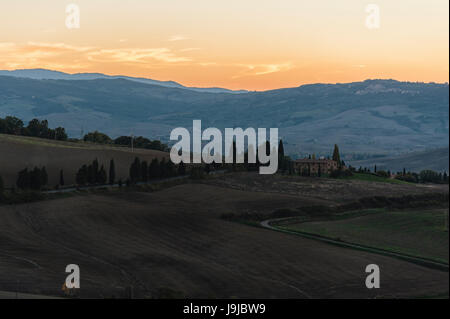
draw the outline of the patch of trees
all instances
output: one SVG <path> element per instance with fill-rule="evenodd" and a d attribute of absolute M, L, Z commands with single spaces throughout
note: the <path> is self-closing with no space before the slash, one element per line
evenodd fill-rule
<path fill-rule="evenodd" d="M 102 144 L 112 144 L 112 139 L 107 135 L 103 133 L 96 131 L 86 134 L 83 138 L 83 141 L 88 142 Z"/>
<path fill-rule="evenodd" d="M 157 150 L 165 152 L 169 152 L 169 147 L 165 144 L 158 140 L 151 140 L 147 138 L 141 136 L 137 137 L 124 136 L 120 136 L 114 140 L 114 144 L 117 145 L 127 146 L 131 147 L 133 144 L 133 147 L 138 148 Z"/>
<path fill-rule="evenodd" d="M 404 169 L 403 172 L 398 172 L 395 178 L 399 180 L 415 183 L 429 183 L 444 184 L 449 183 L 449 178 L 447 172 L 440 173 L 432 170 L 422 170 L 420 173 L 408 172 Z"/>
<path fill-rule="evenodd" d="M 44 186 L 48 184 L 48 175 L 45 166 L 41 168 L 36 167 L 32 170 L 28 170 L 28 167 L 18 172 L 16 184 L 19 189 L 26 190 L 41 190 Z"/>
<path fill-rule="evenodd" d="M 183 175 L 186 173 L 186 168 L 184 163 L 178 165 L 178 169 L 176 166 L 171 160 L 166 160 L 164 157 L 160 162 L 156 157 L 151 161 L 149 165 L 147 161 L 141 161 L 137 156 L 129 168 L 129 182 L 133 184 L 140 182 L 147 182 L 150 180 L 156 179 L 173 177 Z"/>
<path fill-rule="evenodd" d="M 370 168 L 364 167 L 365 168 L 360 167 L 357 171 L 353 168 L 349 167 L 353 172 L 357 172 L 361 174 L 368 174 L 381 177 L 388 178 L 392 177 L 398 180 L 404 181 L 412 183 L 429 183 L 444 184 L 449 183 L 449 178 L 447 172 L 438 172 L 431 170 L 423 170 L 419 173 L 411 172 L 405 169 L 401 172 L 393 173 L 389 170 L 386 171 L 377 169 L 377 166 L 375 165 L 372 172 Z"/>
<path fill-rule="evenodd" d="M 79 139 L 68 138 L 65 128 L 61 127 L 58 127 L 54 129 L 49 128 L 47 120 L 32 119 L 26 127 L 22 120 L 16 117 L 8 116 L 4 118 L 0 118 L 0 134 L 4 134 L 26 136 L 65 141 L 69 140 L 73 142 L 79 142 Z M 110 138 L 108 135 L 98 131 L 94 131 L 84 135 L 82 141 L 101 144 L 110 144 L 126 146 L 138 148 L 157 150 L 165 152 L 168 152 L 169 148 L 167 145 L 158 140 L 151 140 L 141 136 L 133 138 L 133 144 L 131 136 L 121 136 L 115 139 Z"/>
<path fill-rule="evenodd" d="M 168 152 L 169 148 L 167 145 L 158 140 L 151 140 L 147 138 L 141 136 L 137 137 L 125 136 L 121 136 L 115 139 L 114 140 L 107 135 L 98 131 L 94 131 L 84 135 L 83 140 L 87 142 L 102 144 L 112 144 L 116 145 L 132 147 L 136 148 L 157 150 L 165 152 Z"/>
<path fill-rule="evenodd" d="M 64 128 L 60 127 L 54 129 L 48 128 L 48 120 L 43 120 L 33 119 L 29 122 L 27 126 L 24 126 L 24 122 L 20 119 L 12 116 L 8 116 L 4 118 L 0 118 L 0 133 L 14 135 L 18 135 L 36 137 L 48 139 L 59 140 L 67 140 L 68 137 L 66 133 Z"/>
<path fill-rule="evenodd" d="M 106 171 L 103 165 L 99 166 L 99 162 L 96 158 L 92 163 L 88 165 L 84 165 L 80 168 L 76 174 L 76 183 L 79 185 L 102 185 L 106 184 L 107 180 L 107 176 Z"/>

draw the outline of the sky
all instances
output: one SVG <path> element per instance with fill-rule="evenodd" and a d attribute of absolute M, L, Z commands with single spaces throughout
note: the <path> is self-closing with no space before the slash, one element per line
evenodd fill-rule
<path fill-rule="evenodd" d="M 7 70 L 31 68 L 44 68 L 71 73 L 88 72 L 145 77 L 160 80 L 172 80 L 188 86 L 259 90 L 293 87 L 309 83 L 330 83 L 359 81 L 371 78 L 389 78 L 404 81 L 449 82 L 449 0 L 308 0 L 71 0 L 0 0 L 0 69 Z M 76 25 L 72 11 L 65 12 L 69 4 L 76 4 L 79 9 L 79 28 L 68 28 Z M 369 4 L 377 5 L 379 15 L 372 7 L 366 12 Z"/>

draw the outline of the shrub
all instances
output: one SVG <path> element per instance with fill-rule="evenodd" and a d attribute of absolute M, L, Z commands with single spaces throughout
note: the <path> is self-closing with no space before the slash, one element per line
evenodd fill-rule
<path fill-rule="evenodd" d="M 331 172 L 329 176 L 331 177 L 329 178 L 341 178 L 353 176 L 353 173 L 349 170 L 335 170 Z"/>

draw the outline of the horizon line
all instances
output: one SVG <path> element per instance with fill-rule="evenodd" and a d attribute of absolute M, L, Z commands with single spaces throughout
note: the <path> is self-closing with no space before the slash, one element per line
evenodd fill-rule
<path fill-rule="evenodd" d="M 80 72 L 70 73 L 54 69 L 38 68 L 21 68 L 17 69 L 0 69 L 0 71 L 14 72 L 15 71 L 35 71 L 37 70 L 55 72 L 70 75 L 97 74 L 112 77 L 125 77 L 137 79 L 151 80 L 164 83 L 171 82 L 179 85 L 182 87 L 174 87 L 172 88 L 185 89 L 220 89 L 227 90 L 231 92 L 236 92 L 245 91 L 249 93 L 256 92 L 265 92 L 286 89 L 297 88 L 308 85 L 333 85 L 357 83 L 369 81 L 394 81 L 402 83 L 419 83 L 428 84 L 449 85 L 449 82 L 428 81 L 428 82 L 423 81 L 399 80 L 391 78 L 369 78 L 348 82 L 308 82 L 302 83 L 296 86 L 282 87 L 264 90 L 251 90 L 243 88 L 237 89 L 231 89 L 226 87 L 216 86 L 189 86 L 174 80 L 162 80 L 153 78 L 121 74 L 111 74 L 99 72 Z M 33 80 L 41 80 L 39 79 L 27 78 Z M 19 78 L 25 78 L 27 77 L 21 77 L 15 76 Z M 58 80 L 64 80 L 63 78 Z M 158 85 L 157 83 L 152 85 Z"/>

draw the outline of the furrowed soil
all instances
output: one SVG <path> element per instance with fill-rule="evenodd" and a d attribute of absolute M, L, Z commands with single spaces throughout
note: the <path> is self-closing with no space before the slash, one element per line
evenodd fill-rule
<path fill-rule="evenodd" d="M 196 183 L 183 184 L 152 193 L 121 190 L 103 193 L 78 195 L 62 199 L 10 206 L 0 206 L 0 291 L 19 291 L 39 295 L 63 296 L 62 287 L 66 276 L 65 267 L 69 264 L 78 264 L 81 270 L 81 288 L 75 295 L 83 297 L 119 297 L 156 298 L 160 297 L 221 298 L 399 298 L 448 295 L 448 272 L 431 269 L 393 258 L 331 245 L 321 242 L 222 219 L 222 214 L 230 213 L 257 212 L 269 215 L 274 209 L 338 203 L 370 194 L 400 194 L 429 191 L 443 191 L 436 188 L 421 188 L 415 185 L 379 185 L 370 182 L 318 180 L 295 178 L 288 180 L 279 176 L 266 177 L 244 173 L 227 175 Z M 381 270 L 381 289 L 367 289 L 365 285 L 365 269 L 368 264 L 377 264 Z"/>

